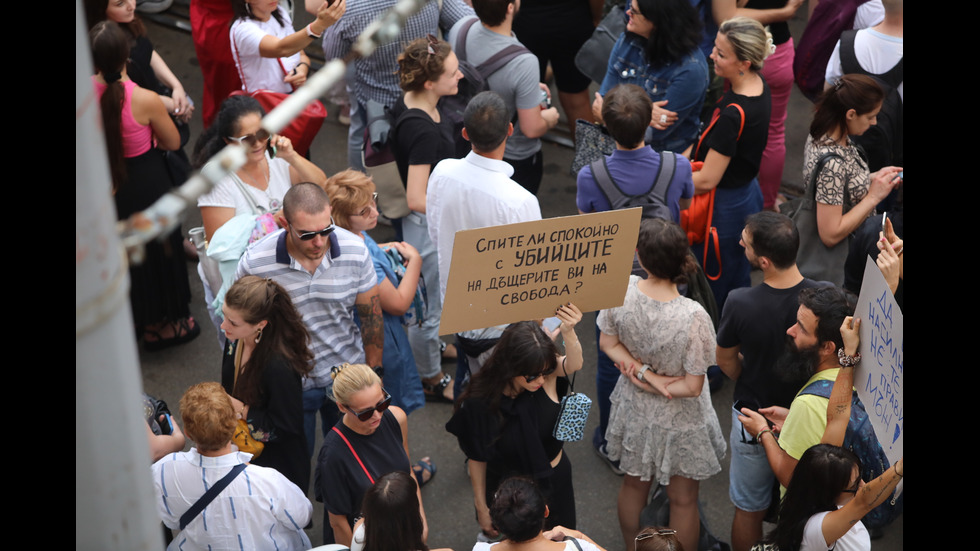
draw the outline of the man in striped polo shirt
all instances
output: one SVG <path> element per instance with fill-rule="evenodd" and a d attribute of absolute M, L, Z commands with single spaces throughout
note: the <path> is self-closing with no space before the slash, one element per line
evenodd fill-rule
<path fill-rule="evenodd" d="M 248 274 L 273 279 L 288 291 L 310 334 L 315 366 L 303 381 L 304 428 L 309 456 L 313 454 L 317 410 L 321 413 L 323 435 L 339 420 L 339 412 L 332 400 L 331 367 L 346 363 L 365 363 L 371 366 L 381 366 L 384 334 L 382 313 L 374 267 L 362 239 L 333 224 L 328 197 L 323 189 L 312 183 L 300 183 L 290 188 L 283 200 L 284 228 L 258 241 L 247 250 L 237 268 L 236 279 Z M 359 331 L 354 319 L 354 308 L 362 323 Z"/>

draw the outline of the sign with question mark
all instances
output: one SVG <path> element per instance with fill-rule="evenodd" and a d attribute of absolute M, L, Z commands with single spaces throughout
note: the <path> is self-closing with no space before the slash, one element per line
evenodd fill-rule
<path fill-rule="evenodd" d="M 439 333 L 443 335 L 515 322 L 552 316 L 559 305 L 572 302 L 584 312 L 622 306 L 635 252 L 642 208 L 634 208 L 460 231 L 455 234 L 451 264 Z"/>

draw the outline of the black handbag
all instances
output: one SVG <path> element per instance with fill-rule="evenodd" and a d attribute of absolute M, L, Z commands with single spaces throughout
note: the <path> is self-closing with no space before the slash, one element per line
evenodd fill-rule
<path fill-rule="evenodd" d="M 621 5 L 615 5 L 602 20 L 591 36 L 582 46 L 576 54 L 574 60 L 579 71 L 596 82 L 601 83 L 607 71 L 609 59 L 613 48 L 619 37 L 625 32 L 627 20 L 625 13 Z"/>

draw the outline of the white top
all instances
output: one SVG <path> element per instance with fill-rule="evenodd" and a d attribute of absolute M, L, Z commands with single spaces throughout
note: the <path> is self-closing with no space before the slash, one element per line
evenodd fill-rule
<path fill-rule="evenodd" d="M 280 6 L 277 9 L 283 20 L 283 26 L 273 17 L 264 22 L 252 19 L 238 18 L 232 25 L 230 31 L 230 39 L 232 43 L 232 54 L 245 90 L 249 92 L 264 89 L 285 93 L 292 93 L 292 87 L 283 81 L 286 74 L 282 71 L 291 72 L 302 60 L 298 52 L 288 57 L 276 58 L 263 58 L 259 52 L 259 45 L 264 36 L 271 35 L 281 39 L 295 33 L 289 13 Z M 281 59 L 283 67 L 279 64 Z"/>
<path fill-rule="evenodd" d="M 365 533 L 365 523 L 362 523 L 358 525 L 354 532 L 352 536 L 352 541 L 350 547 L 350 551 L 363 551 L 364 547 Z"/>
<path fill-rule="evenodd" d="M 860 29 L 869 28 L 879 24 L 883 21 L 885 13 L 881 0 L 869 0 L 858 6 L 852 29 Z"/>
<path fill-rule="evenodd" d="M 310 549 L 311 543 L 302 528 L 311 520 L 312 504 L 298 487 L 275 469 L 249 465 L 221 493 L 178 534 L 168 548 L 172 550 L 211 549 Z M 252 454 L 236 452 L 217 457 L 204 457 L 194 447 L 190 451 L 168 454 L 151 467 L 158 514 L 165 525 L 173 529 L 179 528 L 180 518 L 209 488 L 227 474 L 234 466 L 251 460 Z"/>
<path fill-rule="evenodd" d="M 860 66 L 867 71 L 874 74 L 882 74 L 894 67 L 903 57 L 903 38 L 888 36 L 872 29 L 863 29 L 856 33 L 854 45 L 856 58 Z M 840 55 L 840 41 L 838 41 L 828 62 L 825 77 L 826 82 L 833 84 L 842 74 Z M 904 102 L 904 82 L 898 86 L 898 91 Z"/>
<path fill-rule="evenodd" d="M 828 512 L 821 512 L 810 517 L 805 526 L 800 551 L 825 551 L 833 549 L 835 551 L 871 551 L 871 542 L 869 534 L 862 522 L 858 521 L 851 529 L 835 542 L 830 545 L 827 545 L 822 532 L 822 522 Z"/>
<path fill-rule="evenodd" d="M 222 207 L 235 209 L 235 215 L 248 214 L 254 214 L 248 201 L 240 191 L 243 186 L 250 194 L 255 204 L 267 212 L 278 210 L 282 204 L 282 199 L 291 186 L 291 178 L 289 172 L 289 163 L 279 158 L 270 159 L 267 152 L 267 159 L 269 163 L 269 182 L 266 190 L 260 190 L 244 182 L 234 173 L 228 175 L 217 182 L 211 191 L 198 198 L 198 207 Z M 244 184 L 241 188 L 235 180 Z"/>
<path fill-rule="evenodd" d="M 427 186 L 426 206 L 429 234 L 438 252 L 441 296 L 445 298 L 456 231 L 523 222 L 541 220 L 540 206 L 536 197 L 509 177 L 513 174 L 513 167 L 505 162 L 484 157 L 471 151 L 464 159 L 447 159 L 438 163 L 431 173 Z"/>
<path fill-rule="evenodd" d="M 599 548 L 593 544 L 585 540 L 579 539 L 575 539 L 581 547 L 581 551 L 599 551 Z M 489 551 L 498 543 L 478 542 L 473 546 L 473 551 Z M 571 539 L 565 541 L 565 551 L 579 551 Z"/>

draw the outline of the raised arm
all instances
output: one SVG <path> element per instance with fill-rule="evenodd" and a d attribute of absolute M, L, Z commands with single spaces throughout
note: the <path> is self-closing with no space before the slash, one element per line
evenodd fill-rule
<path fill-rule="evenodd" d="M 305 28 L 280 39 L 270 34 L 263 37 L 259 45 L 259 53 L 262 57 L 271 58 L 288 57 L 300 51 L 313 42 L 314 38 L 310 36 Z M 346 0 L 338 0 L 331 5 L 324 1 L 316 10 L 316 18 L 309 26 L 313 33 L 318 36 L 342 17 L 346 9 Z"/>
<path fill-rule="evenodd" d="M 397 287 L 386 278 L 379 282 L 379 294 L 383 311 L 394 315 L 404 315 L 412 305 L 416 292 L 421 271 L 422 258 L 416 248 L 410 244 L 403 242 L 393 242 L 378 245 L 382 248 L 395 248 L 401 256 L 406 270 L 402 280 Z"/>
<path fill-rule="evenodd" d="M 824 518 L 822 524 L 823 535 L 828 547 L 832 545 L 846 533 L 869 512 L 882 503 L 892 494 L 904 475 L 904 458 L 901 458 L 881 475 L 858 489 L 854 498 L 846 503 L 842 508 L 829 512 Z"/>
<path fill-rule="evenodd" d="M 560 306 L 556 311 L 556 315 L 561 321 L 559 328 L 564 341 L 566 355 L 559 357 L 560 369 L 555 372 L 556 377 L 561 370 L 562 375 L 575 373 L 583 367 L 583 357 L 582 346 L 575 331 L 575 326 L 582 318 L 582 312 L 572 303 Z"/>
<path fill-rule="evenodd" d="M 850 415 L 854 372 L 854 366 L 857 362 L 848 358 L 861 359 L 856 356 L 860 340 L 859 335 L 860 319 L 850 316 L 846 316 L 840 329 L 843 340 L 845 358 L 841 360 L 841 367 L 836 378 L 829 399 L 827 411 L 827 425 L 821 443 L 831 444 L 842 447 Z"/>
<path fill-rule="evenodd" d="M 327 177 L 322 169 L 295 151 L 291 142 L 290 138 L 282 135 L 275 135 L 270 138 L 272 143 L 276 148 L 276 156 L 286 161 L 289 165 L 290 184 L 294 185 L 299 183 L 310 182 L 322 187 L 326 184 Z"/>

